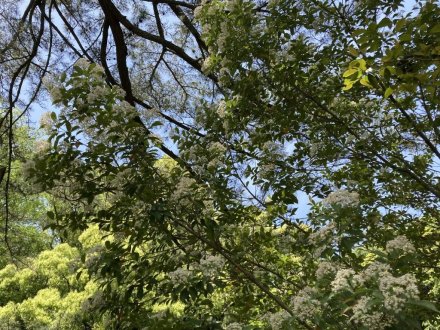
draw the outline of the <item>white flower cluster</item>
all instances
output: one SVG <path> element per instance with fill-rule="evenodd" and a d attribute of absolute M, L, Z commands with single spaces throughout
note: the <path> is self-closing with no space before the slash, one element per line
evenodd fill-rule
<path fill-rule="evenodd" d="M 336 274 L 335 278 L 332 282 L 331 285 L 333 293 L 334 292 L 338 292 L 352 289 L 351 280 L 355 274 L 355 271 L 351 269 L 340 269 Z"/>
<path fill-rule="evenodd" d="M 404 306 L 409 299 L 418 299 L 419 293 L 417 286 L 417 282 L 415 277 L 411 274 L 406 274 L 402 276 L 398 277 L 394 277 L 389 273 L 382 275 L 379 279 L 379 288 L 384 297 L 384 305 L 386 309 L 395 312 L 393 313 L 398 313 L 403 310 Z"/>
<path fill-rule="evenodd" d="M 392 319 L 386 316 L 382 312 L 372 310 L 372 304 L 370 298 L 366 297 L 361 297 L 358 301 L 356 305 L 352 308 L 353 314 L 351 320 L 356 324 L 363 325 L 365 328 L 378 330 L 385 329 L 391 325 L 392 325 Z"/>
<path fill-rule="evenodd" d="M 102 78 L 102 77 L 105 73 L 105 72 L 102 66 L 98 65 L 95 63 L 93 63 L 93 67 L 89 72 L 92 76 L 94 78 Z M 92 64 L 91 62 L 84 58 L 79 58 L 74 65 L 75 66 L 83 70 L 88 70 Z"/>
<path fill-rule="evenodd" d="M 208 149 L 211 153 L 219 155 L 223 155 L 226 151 L 227 150 L 225 146 L 219 142 L 214 142 L 209 145 Z"/>
<path fill-rule="evenodd" d="M 333 292 L 339 292 L 347 290 L 352 290 L 368 283 L 368 287 L 377 287 L 383 297 L 383 304 L 384 310 L 380 312 L 373 311 L 373 304 L 369 303 L 369 297 L 362 297 L 353 308 L 353 316 L 352 318 L 355 323 L 361 324 L 370 329 L 383 329 L 377 325 L 384 323 L 393 322 L 394 315 L 402 311 L 407 303 L 409 299 L 419 300 L 419 291 L 417 287 L 417 281 L 414 275 L 408 274 L 398 277 L 392 275 L 390 265 L 379 262 L 374 262 L 361 272 L 357 274 L 351 269 L 342 269 L 338 271 L 335 278 L 331 284 Z"/>
<path fill-rule="evenodd" d="M 193 273 L 191 270 L 182 268 L 179 268 L 172 272 L 169 272 L 168 274 L 169 278 L 177 285 L 186 283 Z"/>
<path fill-rule="evenodd" d="M 217 109 L 217 113 L 220 118 L 224 118 L 225 117 L 227 108 L 226 103 L 224 100 L 221 100 L 218 105 Z"/>
<path fill-rule="evenodd" d="M 81 58 L 77 60 L 74 65 L 82 69 L 87 69 L 90 65 L 91 64 L 88 60 L 84 58 Z"/>
<path fill-rule="evenodd" d="M 319 142 L 317 143 L 313 143 L 311 144 L 309 153 L 310 157 L 315 157 L 318 153 L 319 150 L 324 147 L 324 144 Z"/>
<path fill-rule="evenodd" d="M 203 6 L 197 6 L 194 10 L 194 16 L 196 19 L 200 18 L 203 8 Z"/>
<path fill-rule="evenodd" d="M 374 262 L 371 264 L 365 269 L 360 273 L 353 276 L 352 283 L 357 286 L 362 285 L 367 282 L 370 281 L 374 280 L 373 281 L 377 280 L 377 278 L 383 274 L 389 274 L 391 269 L 392 268 L 388 265 L 380 262 Z"/>
<path fill-rule="evenodd" d="M 330 276 L 333 276 L 337 271 L 337 267 L 332 263 L 328 261 L 323 261 L 319 263 L 319 264 L 315 274 L 316 274 L 317 279 L 320 280 Z"/>
<path fill-rule="evenodd" d="M 275 313 L 269 313 L 265 314 L 265 318 L 270 325 L 272 330 L 277 330 L 282 328 L 283 322 L 290 318 L 290 314 L 287 311 L 283 310 Z"/>
<path fill-rule="evenodd" d="M 190 199 L 194 194 L 194 190 L 196 186 L 196 182 L 194 179 L 186 177 L 181 177 L 172 195 L 172 200 L 173 200 L 181 204 L 185 204 L 189 202 L 188 199 Z"/>
<path fill-rule="evenodd" d="M 206 60 L 203 61 L 201 69 L 203 73 L 208 74 L 212 71 L 214 64 L 215 64 L 212 57 L 210 56 L 204 59 Z"/>
<path fill-rule="evenodd" d="M 243 325 L 241 323 L 235 322 L 233 323 L 228 324 L 223 328 L 226 330 L 241 330 L 243 329 Z"/>
<path fill-rule="evenodd" d="M 222 256 L 218 255 L 210 255 L 205 258 L 201 259 L 198 267 L 203 274 L 208 277 L 211 277 L 217 275 L 225 265 L 226 261 Z"/>
<path fill-rule="evenodd" d="M 51 145 L 50 144 L 48 141 L 43 140 L 39 140 L 35 142 L 35 152 L 38 154 L 44 153 L 48 151 L 49 150 Z"/>
<path fill-rule="evenodd" d="M 44 112 L 41 116 L 39 120 L 39 124 L 41 128 L 44 128 L 47 132 L 51 128 L 53 124 L 53 120 L 51 116 L 51 112 Z"/>
<path fill-rule="evenodd" d="M 134 107 L 126 101 L 121 101 L 120 103 L 116 104 L 113 108 L 113 110 L 119 113 L 123 114 L 128 117 L 136 115 L 136 111 Z"/>
<path fill-rule="evenodd" d="M 61 84 L 58 78 L 59 77 L 52 76 L 50 75 L 43 78 L 43 84 L 46 88 L 50 95 L 53 104 L 54 103 L 55 104 L 61 101 L 63 97 L 61 90 Z"/>
<path fill-rule="evenodd" d="M 230 33 L 229 30 L 230 30 L 227 22 L 225 21 L 223 21 L 220 26 L 221 31 L 217 39 L 217 41 L 218 51 L 221 52 L 224 50 L 228 42 L 228 37 Z"/>
<path fill-rule="evenodd" d="M 316 245 L 327 245 L 327 244 L 332 237 L 333 239 L 334 231 L 336 228 L 336 223 L 332 222 L 313 233 L 309 236 L 309 240 L 311 244 Z"/>
<path fill-rule="evenodd" d="M 316 289 L 310 287 L 306 287 L 301 290 L 292 298 L 291 302 L 293 306 L 292 308 L 296 316 L 301 320 L 305 321 L 316 315 L 319 315 L 321 312 L 321 303 L 318 299 L 314 298 L 317 292 Z"/>
<path fill-rule="evenodd" d="M 263 145 L 262 150 L 266 155 L 271 156 L 271 158 L 278 158 L 284 156 L 285 153 L 284 152 L 282 145 L 279 143 L 271 141 L 268 141 Z"/>
<path fill-rule="evenodd" d="M 338 205 L 344 207 L 355 207 L 359 205 L 359 194 L 356 192 L 350 192 L 346 190 L 337 190 L 337 191 L 330 193 L 323 201 L 324 205 Z"/>
<path fill-rule="evenodd" d="M 116 85 L 115 85 L 111 87 L 111 89 L 113 94 L 116 98 L 123 99 L 125 97 L 126 93 L 122 88 Z"/>
<path fill-rule="evenodd" d="M 103 86 L 97 86 L 88 94 L 87 98 L 87 102 L 90 103 L 94 103 L 108 96 L 110 90 L 107 88 Z"/>
<path fill-rule="evenodd" d="M 390 253 L 390 252 L 399 251 L 405 254 L 415 253 L 415 248 L 413 244 L 409 241 L 407 237 L 403 235 L 401 235 L 390 241 L 386 243 L 386 251 Z"/>

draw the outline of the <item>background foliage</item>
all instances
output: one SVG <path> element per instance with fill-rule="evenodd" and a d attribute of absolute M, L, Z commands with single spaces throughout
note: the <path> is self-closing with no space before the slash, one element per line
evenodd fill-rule
<path fill-rule="evenodd" d="M 2 79 L 1 160 L 4 240 L 0 276 L 0 322 L 5 329 L 364 329 L 438 329 L 439 271 L 439 102 L 440 8 L 435 0 L 410 4 L 399 1 L 217 1 L 170 1 L 39 0 L 20 5 L 7 1 L 1 4 L 6 28 L 0 36 Z M 22 117 L 38 103 L 49 110 L 41 116 L 39 132 L 28 128 Z"/>

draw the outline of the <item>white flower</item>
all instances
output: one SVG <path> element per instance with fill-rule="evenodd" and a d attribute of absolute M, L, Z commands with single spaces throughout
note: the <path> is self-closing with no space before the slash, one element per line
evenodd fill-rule
<path fill-rule="evenodd" d="M 351 279 L 355 274 L 354 270 L 350 269 L 342 269 L 337 272 L 337 273 L 334 280 L 333 280 L 331 284 L 332 290 L 334 292 L 338 292 L 348 290 L 352 291 L 351 290 L 351 286 L 350 281 Z"/>
<path fill-rule="evenodd" d="M 202 11 L 203 7 L 204 6 L 199 6 L 195 8 L 194 13 L 194 17 L 197 19 L 199 19 L 201 16 Z"/>
<path fill-rule="evenodd" d="M 209 145 L 208 150 L 212 153 L 218 155 L 223 155 L 226 151 L 226 147 L 222 144 L 219 142 L 214 142 Z"/>
<path fill-rule="evenodd" d="M 82 69 L 85 69 L 89 67 L 91 63 L 86 59 L 85 58 L 81 58 L 79 59 L 78 59 L 74 65 Z"/>
<path fill-rule="evenodd" d="M 210 73 L 213 68 L 214 62 L 212 58 L 213 57 L 207 57 L 203 62 L 202 67 L 201 69 L 203 73 L 207 74 Z"/>
<path fill-rule="evenodd" d="M 386 243 L 386 250 L 387 252 L 400 251 L 404 253 L 405 254 L 413 253 L 415 252 L 415 248 L 413 244 L 406 238 L 406 236 L 401 235 L 390 241 Z"/>
<path fill-rule="evenodd" d="M 35 152 L 38 153 L 44 153 L 50 149 L 50 143 L 48 141 L 40 140 L 35 142 Z"/>
<path fill-rule="evenodd" d="M 292 308 L 295 314 L 295 316 L 304 321 L 308 320 L 312 317 L 321 313 L 321 302 L 314 297 L 317 293 L 316 289 L 310 287 L 306 287 L 301 290 L 293 297 L 291 302 L 293 306 Z"/>
<path fill-rule="evenodd" d="M 113 87 L 112 85 L 112 89 L 111 87 L 113 93 L 117 98 L 122 99 L 126 96 L 124 95 L 126 95 L 125 90 L 118 86 L 114 85 Z"/>
<path fill-rule="evenodd" d="M 323 146 L 323 144 L 318 142 L 319 143 L 313 143 L 311 144 L 309 153 L 310 157 L 315 157 L 318 153 L 318 152 Z"/>
<path fill-rule="evenodd" d="M 396 313 L 401 312 L 408 299 L 418 299 L 419 291 L 417 287 L 417 281 L 414 275 L 410 274 L 406 274 L 400 277 L 395 277 L 389 273 L 383 275 L 379 277 L 379 288 L 384 297 L 384 307 L 389 310 Z"/>
<path fill-rule="evenodd" d="M 52 102 L 53 104 L 60 102 L 62 99 L 63 98 L 62 93 L 60 88 L 53 87 L 53 88 L 49 91 L 51 96 Z"/>
<path fill-rule="evenodd" d="M 243 329 L 243 325 L 239 323 L 235 322 L 229 324 L 224 327 L 225 330 L 241 330 Z"/>
<path fill-rule="evenodd" d="M 337 267 L 332 263 L 328 261 L 323 261 L 319 263 L 319 264 L 315 274 L 316 274 L 317 279 L 319 280 L 329 276 L 333 276 L 336 272 L 337 271 Z"/>
<path fill-rule="evenodd" d="M 221 100 L 218 105 L 217 110 L 218 111 L 216 111 L 220 118 L 224 118 L 226 114 L 226 102 L 223 100 Z"/>
<path fill-rule="evenodd" d="M 392 325 L 393 320 L 386 316 L 382 313 L 378 311 L 373 311 L 371 307 L 371 300 L 367 297 L 361 297 L 353 308 L 353 315 L 351 318 L 352 321 L 357 324 L 362 325 L 368 329 L 375 329 L 379 330 L 384 329 Z"/>
<path fill-rule="evenodd" d="M 328 242 L 333 236 L 334 231 L 336 227 L 336 224 L 332 222 L 326 226 L 321 228 L 315 232 L 310 235 L 309 238 L 310 243 L 314 245 L 324 245 L 328 243 Z"/>
<path fill-rule="evenodd" d="M 359 194 L 356 192 L 350 192 L 346 190 L 338 190 L 336 191 L 331 193 L 323 200 L 323 204 L 326 205 L 338 205 L 344 207 L 355 207 L 359 205 Z"/>
<path fill-rule="evenodd" d="M 273 330 L 277 330 L 282 328 L 282 323 L 290 317 L 290 315 L 287 311 L 283 310 L 275 313 L 269 313 L 265 315 L 265 317 Z"/>
<path fill-rule="evenodd" d="M 133 115 L 135 115 L 136 112 L 134 107 L 127 102 L 125 101 L 121 101 L 121 102 L 113 107 L 113 109 L 117 112 L 123 113 L 124 114 L 128 116 Z"/>
<path fill-rule="evenodd" d="M 51 116 L 51 112 L 44 112 L 41 116 L 39 120 L 40 127 L 42 128 L 49 129 L 51 128 L 53 124 L 53 120 Z"/>
<path fill-rule="evenodd" d="M 221 256 L 219 255 L 210 255 L 205 258 L 200 260 L 199 267 L 200 270 L 205 276 L 210 277 L 217 275 L 222 269 L 227 261 Z"/>
<path fill-rule="evenodd" d="M 179 268 L 174 271 L 169 273 L 168 274 L 169 278 L 176 284 L 179 284 L 186 283 L 191 276 L 192 275 L 192 271 L 183 268 Z"/>

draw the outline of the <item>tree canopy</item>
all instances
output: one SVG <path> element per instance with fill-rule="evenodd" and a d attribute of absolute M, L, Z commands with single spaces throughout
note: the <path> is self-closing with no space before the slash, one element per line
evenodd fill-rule
<path fill-rule="evenodd" d="M 1 2 L 0 65 L 1 69 L 0 168 L 3 210 L 0 221 L 4 230 L 0 276 L 0 322 L 5 329 L 437 329 L 440 325 L 438 306 L 440 297 L 439 259 L 440 71 L 440 7 L 437 1 L 383 1 L 283 0 L 257 1 L 241 0 L 179 1 L 171 0 L 10 0 Z M 26 123 L 35 119 L 38 112 L 40 129 Z"/>

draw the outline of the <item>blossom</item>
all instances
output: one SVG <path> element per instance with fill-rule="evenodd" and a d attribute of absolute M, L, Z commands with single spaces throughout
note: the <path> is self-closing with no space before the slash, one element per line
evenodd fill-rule
<path fill-rule="evenodd" d="M 91 63 L 86 59 L 85 58 L 81 58 L 79 59 L 78 59 L 74 65 L 82 69 L 85 69 L 89 67 Z"/>
<path fill-rule="evenodd" d="M 332 263 L 328 261 L 323 261 L 319 263 L 319 264 L 315 274 L 318 280 L 325 278 L 329 276 L 333 276 L 336 272 L 337 271 L 337 267 Z"/>
<path fill-rule="evenodd" d="M 47 129 L 51 128 L 53 124 L 53 120 L 51 116 L 51 112 L 44 112 L 41 116 L 39 120 L 40 127 L 43 128 Z"/>
<path fill-rule="evenodd" d="M 390 241 L 386 243 L 386 250 L 387 252 L 400 251 L 404 253 L 405 254 L 407 254 L 415 252 L 415 248 L 413 244 L 409 241 L 407 237 L 403 235 L 401 235 Z"/>
<path fill-rule="evenodd" d="M 305 321 L 316 315 L 320 314 L 321 310 L 321 302 L 314 297 L 317 293 L 316 289 L 310 287 L 306 287 L 301 290 L 292 298 L 291 302 L 293 306 L 292 308 L 296 316 L 301 320 Z"/>
<path fill-rule="evenodd" d="M 202 72 L 206 74 L 210 73 L 213 68 L 214 64 L 214 61 L 212 57 L 211 56 L 206 58 L 205 59 L 202 64 L 202 69 L 201 67 Z"/>
<path fill-rule="evenodd" d="M 309 240 L 311 244 L 317 245 L 321 245 L 326 244 L 333 235 L 333 233 L 336 227 L 336 224 L 332 222 L 325 226 L 314 232 L 309 236 Z"/>
<path fill-rule="evenodd" d="M 222 256 L 218 255 L 210 255 L 200 260 L 199 267 L 202 272 L 205 276 L 210 277 L 215 275 L 219 273 L 224 266 L 226 262 L 226 261 Z"/>
<path fill-rule="evenodd" d="M 53 103 L 55 104 L 61 101 L 63 98 L 62 92 L 60 88 L 54 87 L 53 88 L 49 90 L 52 102 Z"/>
<path fill-rule="evenodd" d="M 201 16 L 203 8 L 203 6 L 199 5 L 201 6 L 197 6 L 194 10 L 194 17 L 197 19 L 199 19 Z"/>
<path fill-rule="evenodd" d="M 410 299 L 418 299 L 419 293 L 417 286 L 417 281 L 414 275 L 410 274 L 406 274 L 402 276 L 398 277 L 393 276 L 389 273 L 384 273 L 379 279 L 379 288 L 384 297 L 384 307 L 389 310 L 397 313 L 401 311 L 406 303 Z"/>
<path fill-rule="evenodd" d="M 373 305 L 371 300 L 367 297 L 361 297 L 353 308 L 353 315 L 351 319 L 354 323 L 362 325 L 368 329 L 375 329 L 379 330 L 384 329 L 388 327 L 393 324 L 393 319 L 384 315 L 382 312 L 372 310 Z"/>
<path fill-rule="evenodd" d="M 338 190 L 329 194 L 323 201 L 324 204 L 329 205 L 338 205 L 344 207 L 355 207 L 359 205 L 359 194 L 356 192 L 350 192 L 346 190 Z"/>
<path fill-rule="evenodd" d="M 112 91 L 115 96 L 116 97 L 120 99 L 122 99 L 124 98 L 126 93 L 125 94 L 125 90 L 120 87 L 116 85 L 115 85 L 111 87 Z"/>
<path fill-rule="evenodd" d="M 243 329 L 243 325 L 239 323 L 235 322 L 233 323 L 231 323 L 225 326 L 225 330 L 239 330 Z"/>
<path fill-rule="evenodd" d="M 130 104 L 126 101 L 121 101 L 121 102 L 113 107 L 113 109 L 117 112 L 121 113 L 128 116 L 137 114 L 136 113 L 135 108 Z"/>
<path fill-rule="evenodd" d="M 44 141 L 45 140 L 41 141 L 36 141 L 35 145 L 35 149 L 36 153 L 44 153 L 50 149 L 50 143 L 48 141 Z"/>
<path fill-rule="evenodd" d="M 265 317 L 268 322 L 271 326 L 272 329 L 275 330 L 281 329 L 284 322 L 285 321 L 290 317 L 290 315 L 287 311 L 283 310 L 275 313 L 269 313 L 265 315 Z"/>
<path fill-rule="evenodd" d="M 220 118 L 224 118 L 226 113 L 227 105 L 226 107 L 226 102 L 223 100 L 221 100 L 218 105 L 217 109 L 217 113 Z"/>
<path fill-rule="evenodd" d="M 335 279 L 331 282 L 332 291 L 337 292 L 348 290 L 351 290 L 351 285 L 350 281 L 353 276 L 355 275 L 355 271 L 351 269 L 340 269 L 336 274 Z"/>
<path fill-rule="evenodd" d="M 168 273 L 169 278 L 176 284 L 181 284 L 186 283 L 191 276 L 192 275 L 192 271 L 187 269 L 181 268 L 179 268 L 174 271 Z"/>
<path fill-rule="evenodd" d="M 208 150 L 212 153 L 219 155 L 221 155 L 225 153 L 226 151 L 226 147 L 222 144 L 219 142 L 214 142 L 209 145 Z"/>

